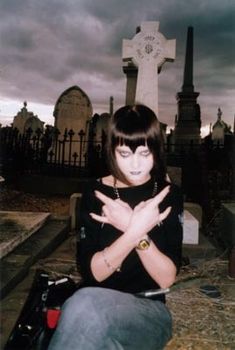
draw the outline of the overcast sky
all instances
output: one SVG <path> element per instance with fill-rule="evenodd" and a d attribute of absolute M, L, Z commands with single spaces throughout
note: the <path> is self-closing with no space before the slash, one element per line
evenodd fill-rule
<path fill-rule="evenodd" d="M 122 40 L 134 38 L 136 28 L 143 21 L 160 21 L 159 31 L 168 39 L 176 39 L 176 60 L 172 63 L 166 62 L 159 77 L 159 119 L 170 126 L 174 126 L 174 117 L 177 112 L 176 93 L 181 90 L 183 75 L 187 30 L 188 26 L 194 26 L 194 90 L 200 93 L 198 101 L 201 107 L 202 126 L 216 122 L 218 106 L 222 109 L 224 121 L 233 126 L 235 107 L 235 0 L 83 0 L 0 0 L 0 120 L 3 125 L 10 124 L 17 113 L 22 107 L 25 99 L 28 103 L 28 109 L 38 115 L 40 119 L 50 124 L 54 124 L 53 111 L 56 101 L 63 91 L 76 84 L 87 93 L 92 103 L 94 113 L 108 112 L 109 108 L 109 96 L 114 96 L 114 110 L 125 103 L 126 78 L 122 70 Z"/>

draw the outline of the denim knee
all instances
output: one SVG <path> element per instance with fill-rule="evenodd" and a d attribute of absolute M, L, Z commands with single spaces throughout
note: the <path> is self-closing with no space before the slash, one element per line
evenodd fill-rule
<path fill-rule="evenodd" d="M 72 295 L 64 304 L 62 308 L 62 314 L 60 324 L 62 321 L 64 325 L 74 327 L 74 324 L 80 325 L 86 325 L 89 329 L 102 327 L 102 332 L 105 333 L 108 327 L 107 318 L 109 315 L 109 310 L 116 307 L 117 299 L 116 294 L 119 294 L 119 292 L 102 288 L 96 287 L 86 287 L 79 290 Z"/>
<path fill-rule="evenodd" d="M 97 287 L 89 287 L 81 289 L 66 301 L 62 309 L 62 314 L 56 331 L 52 339 L 49 350 L 62 350 L 66 349 L 73 350 L 93 350 L 148 349 L 162 349 L 171 336 L 172 320 L 169 312 L 165 305 L 160 302 L 137 298 L 130 294 Z"/>
<path fill-rule="evenodd" d="M 96 306 L 96 302 L 97 293 L 93 290 L 97 288 L 87 287 L 79 290 L 72 295 L 64 304 L 62 308 L 62 318 L 67 321 L 65 322 L 73 323 L 77 321 L 78 318 L 81 322 L 81 317 L 85 322 L 86 320 L 87 319 L 91 320 L 91 316 L 94 317 L 94 312 L 98 317 L 100 311 Z"/>

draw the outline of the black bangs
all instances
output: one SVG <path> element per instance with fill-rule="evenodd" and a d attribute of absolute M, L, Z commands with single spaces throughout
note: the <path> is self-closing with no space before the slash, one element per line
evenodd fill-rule
<path fill-rule="evenodd" d="M 123 136 L 131 139 L 132 138 L 141 138 L 147 134 L 152 122 L 151 118 L 143 118 L 143 116 L 141 116 L 137 110 L 130 109 L 126 109 L 125 113 L 121 114 L 122 115 L 117 115 L 116 124 L 116 128 L 117 136 Z M 153 118 L 156 119 L 156 117 Z"/>
<path fill-rule="evenodd" d="M 115 126 L 112 131 L 112 145 L 114 148 L 119 145 L 125 145 L 129 147 L 134 153 L 138 147 L 148 145 L 153 142 L 152 138 L 155 138 L 155 128 L 152 128 L 152 124 L 157 122 L 156 116 L 147 117 L 149 116 L 144 117 L 140 114 L 138 110 L 126 107 L 121 109 L 121 113 L 116 113 Z M 137 107 L 140 108 L 140 106 Z"/>
<path fill-rule="evenodd" d="M 128 137 L 118 137 L 114 142 L 114 147 L 119 146 L 117 145 L 122 146 L 124 145 L 130 148 L 133 153 L 135 153 L 136 149 L 140 146 L 144 146 L 147 145 L 147 141 L 146 136 L 138 137 L 135 136 L 134 138 Z"/>

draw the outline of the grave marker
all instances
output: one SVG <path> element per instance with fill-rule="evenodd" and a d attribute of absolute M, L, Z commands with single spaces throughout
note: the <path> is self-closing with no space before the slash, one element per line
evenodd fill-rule
<path fill-rule="evenodd" d="M 159 27 L 159 22 L 141 22 L 141 30 L 136 34 L 132 40 L 123 39 L 123 61 L 131 63 L 138 67 L 137 83 L 136 90 L 135 102 L 144 104 L 152 109 L 158 117 L 158 73 L 160 73 L 162 66 L 166 61 L 174 61 L 175 55 L 176 39 L 168 40 L 158 31 Z"/>

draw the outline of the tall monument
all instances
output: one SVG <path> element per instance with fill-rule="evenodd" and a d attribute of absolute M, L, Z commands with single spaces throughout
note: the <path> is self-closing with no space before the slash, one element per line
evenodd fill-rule
<path fill-rule="evenodd" d="M 140 27 L 132 40 L 123 39 L 123 61 L 129 64 L 123 69 L 127 76 L 127 95 L 126 102 L 131 105 L 135 102 L 144 104 L 152 109 L 158 117 L 158 76 L 164 63 L 167 61 L 173 61 L 175 57 L 176 39 L 168 40 L 158 31 L 159 27 L 159 22 L 149 21 L 151 22 L 142 22 Z"/>
<path fill-rule="evenodd" d="M 194 91 L 193 78 L 193 27 L 188 27 L 187 38 L 186 51 L 184 73 L 182 91 L 177 93 L 176 97 L 178 104 L 178 113 L 175 121 L 174 140 L 176 144 L 187 144 L 192 142 L 197 144 L 200 143 L 201 138 L 200 135 L 201 122 L 200 107 L 197 102 L 197 98 L 199 95 L 199 93 Z"/>

